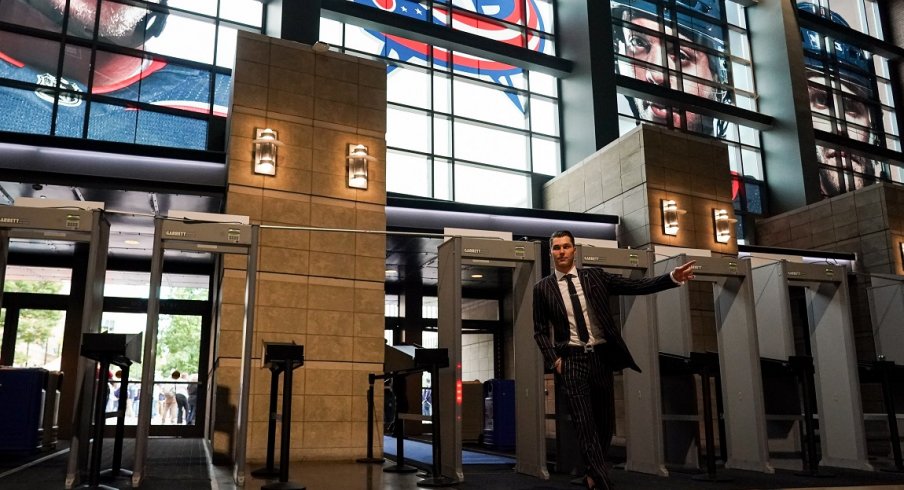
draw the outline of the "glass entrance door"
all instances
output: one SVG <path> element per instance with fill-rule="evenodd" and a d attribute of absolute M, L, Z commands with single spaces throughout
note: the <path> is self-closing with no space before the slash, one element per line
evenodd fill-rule
<path fill-rule="evenodd" d="M 151 387 L 153 391 L 150 436 L 201 436 L 205 419 L 206 381 L 205 357 L 202 346 L 206 345 L 204 315 L 178 314 L 160 314 L 155 375 Z M 111 384 L 111 409 L 116 409 L 118 403 L 126 403 L 126 425 L 137 426 L 140 391 L 142 387 L 142 364 L 136 363 L 129 367 L 129 378 L 125 391 L 120 386 L 121 373 L 113 372 Z M 106 311 L 102 319 L 103 328 L 112 333 L 136 333 L 146 331 L 147 313 L 110 312 Z"/>

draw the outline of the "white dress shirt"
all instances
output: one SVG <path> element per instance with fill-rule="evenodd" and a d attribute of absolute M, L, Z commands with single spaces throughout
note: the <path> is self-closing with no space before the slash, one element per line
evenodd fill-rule
<path fill-rule="evenodd" d="M 563 273 L 557 270 L 555 272 L 558 286 L 563 299 L 569 323 L 570 336 L 569 345 L 578 346 L 583 346 L 584 344 L 580 339 L 578 334 L 574 311 L 565 276 L 570 274 L 577 293 L 577 296 L 583 311 L 579 313 L 584 315 L 585 322 L 588 328 L 589 338 L 587 344 L 592 345 L 600 344 L 605 342 L 601 326 L 597 320 L 590 313 L 580 280 L 577 273 L 577 269 L 574 265 L 568 273 Z"/>

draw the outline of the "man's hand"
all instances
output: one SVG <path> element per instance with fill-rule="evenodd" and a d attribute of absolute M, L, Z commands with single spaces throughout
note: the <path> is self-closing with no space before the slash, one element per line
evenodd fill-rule
<path fill-rule="evenodd" d="M 554 364 L 554 368 L 557 374 L 562 374 L 562 358 L 557 358 Z"/>
<path fill-rule="evenodd" d="M 672 273 L 672 277 L 677 281 L 681 283 L 694 279 L 693 267 L 696 261 L 693 260 L 675 268 Z"/>

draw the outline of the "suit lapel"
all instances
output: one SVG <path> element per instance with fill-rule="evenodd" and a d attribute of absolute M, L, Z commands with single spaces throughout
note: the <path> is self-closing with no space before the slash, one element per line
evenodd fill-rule
<path fill-rule="evenodd" d="M 581 285 L 585 300 L 588 304 L 589 309 L 589 304 L 592 293 L 590 289 L 590 281 L 588 280 L 587 273 L 586 269 L 582 268 L 578 270 L 578 277 Z"/>
<path fill-rule="evenodd" d="M 555 273 L 551 274 L 552 275 L 547 276 L 548 280 L 548 286 L 550 293 L 553 297 L 554 301 L 558 308 L 558 312 L 563 317 L 567 318 L 567 311 L 559 287 L 556 277 Z"/>

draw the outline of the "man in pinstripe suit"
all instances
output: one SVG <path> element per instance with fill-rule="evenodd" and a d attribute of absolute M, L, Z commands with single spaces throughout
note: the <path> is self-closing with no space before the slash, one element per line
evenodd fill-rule
<path fill-rule="evenodd" d="M 693 278 L 693 260 L 675 268 L 671 273 L 648 279 L 630 279 L 610 274 L 599 268 L 576 268 L 574 264 L 574 236 L 565 230 L 552 233 L 550 247 L 556 271 L 540 280 L 533 289 L 535 338 L 547 366 L 559 374 L 569 400 L 569 405 L 580 445 L 588 466 L 585 482 L 589 488 L 612 489 L 604 459 L 614 430 L 613 372 L 626 368 L 639 370 L 613 321 L 608 299 L 613 295 L 638 295 L 649 294 L 676 287 Z M 548 334 L 551 326 L 553 331 L 553 338 Z"/>

